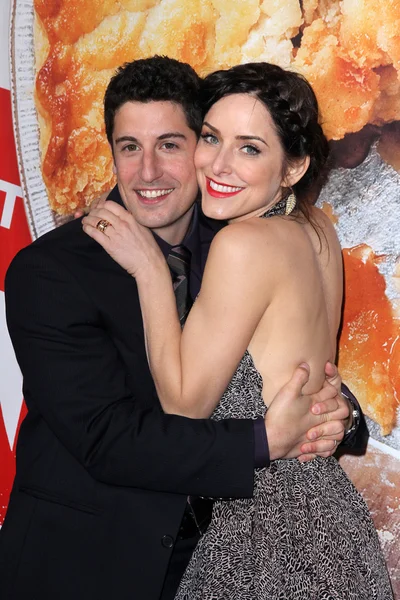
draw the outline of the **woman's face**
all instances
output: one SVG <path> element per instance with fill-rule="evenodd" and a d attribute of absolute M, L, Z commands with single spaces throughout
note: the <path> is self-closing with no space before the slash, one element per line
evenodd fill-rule
<path fill-rule="evenodd" d="M 245 94 L 234 94 L 223 98 L 214 104 L 206 115 L 195 155 L 195 163 L 198 180 L 202 195 L 202 209 L 209 218 L 233 221 L 258 216 L 276 203 L 282 197 L 282 187 L 285 183 L 282 178 L 283 151 L 269 112 L 261 102 L 252 96 Z"/>

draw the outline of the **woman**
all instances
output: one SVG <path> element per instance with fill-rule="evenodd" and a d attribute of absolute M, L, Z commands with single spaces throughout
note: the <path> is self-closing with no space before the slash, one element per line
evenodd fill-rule
<path fill-rule="evenodd" d="M 211 218 L 227 220 L 230 224 L 219 232 L 212 243 L 199 296 L 181 332 L 169 270 L 150 232 L 137 225 L 133 238 L 120 220 L 120 208 L 110 204 L 95 213 L 110 222 L 119 239 L 114 249 L 107 238 L 108 252 L 136 278 L 140 297 L 150 367 L 164 411 L 195 417 L 246 418 L 263 415 L 276 393 L 299 363 L 308 362 L 312 372 L 305 391 L 310 393 L 322 387 L 325 361 L 334 359 L 342 298 L 342 256 L 333 227 L 321 211 L 306 204 L 305 192 L 318 180 L 329 150 L 320 126 L 316 99 L 308 83 L 298 75 L 265 63 L 254 63 L 211 74 L 204 81 L 202 96 L 205 118 L 195 160 L 204 213 Z M 366 506 L 334 458 L 316 459 L 306 464 L 295 460 L 276 460 L 256 473 L 253 499 L 215 502 L 211 524 L 196 548 L 179 588 L 177 599 L 297 599 L 392 599 L 390 584 L 376 534 Z M 92 236 L 89 218 L 84 229 Z"/>

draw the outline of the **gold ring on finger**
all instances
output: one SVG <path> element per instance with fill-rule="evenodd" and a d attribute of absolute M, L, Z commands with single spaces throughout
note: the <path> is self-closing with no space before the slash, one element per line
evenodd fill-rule
<path fill-rule="evenodd" d="M 112 224 L 108 221 L 104 219 L 100 219 L 97 224 L 96 226 L 96 230 L 97 229 L 104 234 L 108 226 Z"/>

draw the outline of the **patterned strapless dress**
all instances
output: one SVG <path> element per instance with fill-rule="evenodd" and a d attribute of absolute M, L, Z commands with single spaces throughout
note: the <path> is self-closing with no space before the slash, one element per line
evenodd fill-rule
<path fill-rule="evenodd" d="M 326 459 L 317 458 L 307 463 L 301 463 L 295 459 L 273 461 L 268 468 L 255 471 L 254 498 L 218 501 L 214 503 L 211 523 L 195 549 L 176 596 L 176 600 L 393 600 L 391 586 L 378 538 L 366 504 L 334 457 Z M 265 414 L 266 408 L 262 398 L 262 379 L 247 351 L 212 418 L 255 418 Z"/>
<path fill-rule="evenodd" d="M 255 474 L 253 498 L 218 501 L 214 503 L 212 519 L 207 531 L 199 541 L 180 584 L 175 600 L 392 600 L 393 596 L 390 582 L 376 531 L 366 504 L 334 457 L 326 459 L 318 458 L 306 463 L 301 463 L 295 459 L 273 461 L 268 468 L 256 470 Z M 256 369 L 250 353 L 246 352 L 212 417 L 217 420 L 229 418 L 256 418 L 264 415 L 267 410 L 262 398 L 262 377 Z"/>

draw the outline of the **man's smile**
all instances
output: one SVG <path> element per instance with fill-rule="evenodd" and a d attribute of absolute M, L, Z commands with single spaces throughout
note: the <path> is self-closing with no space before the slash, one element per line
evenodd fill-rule
<path fill-rule="evenodd" d="M 167 189 L 137 189 L 135 190 L 138 195 L 142 201 L 146 203 L 150 203 L 157 202 L 162 200 L 172 192 L 176 188 L 169 188 Z"/>

